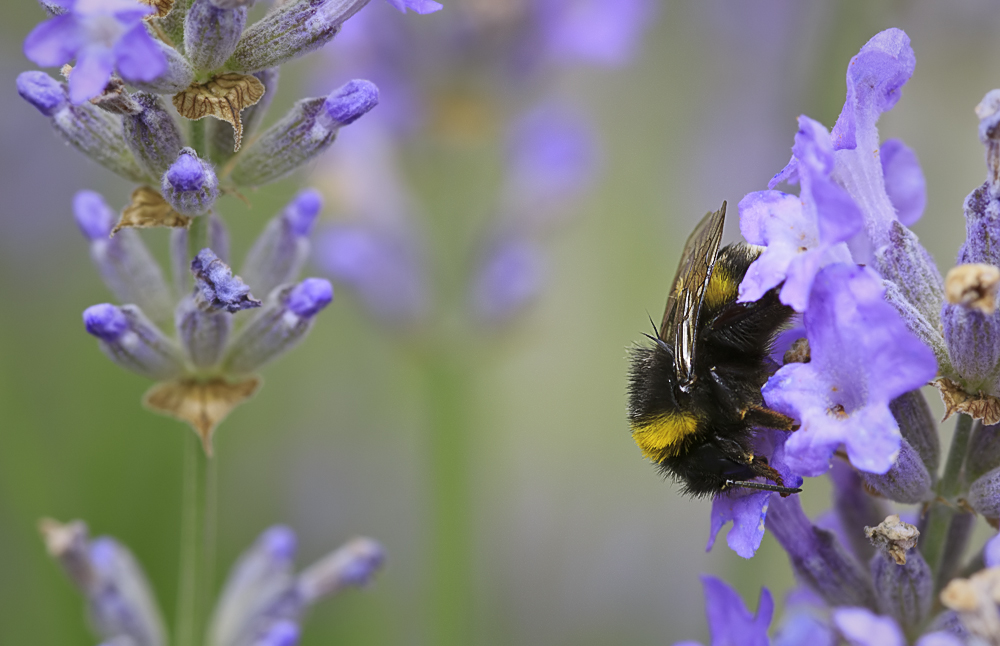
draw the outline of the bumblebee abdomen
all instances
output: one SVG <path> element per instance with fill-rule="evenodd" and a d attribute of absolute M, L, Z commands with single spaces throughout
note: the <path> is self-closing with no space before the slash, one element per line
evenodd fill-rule
<path fill-rule="evenodd" d="M 682 454 L 690 440 L 699 432 L 699 420 L 693 413 L 679 411 L 665 413 L 632 423 L 632 435 L 643 456 L 655 462 L 660 462 L 668 457 L 673 457 Z"/>

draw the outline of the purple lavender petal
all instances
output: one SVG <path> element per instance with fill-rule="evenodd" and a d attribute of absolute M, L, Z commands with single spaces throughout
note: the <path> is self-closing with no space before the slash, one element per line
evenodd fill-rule
<path fill-rule="evenodd" d="M 988 540 L 983 549 L 984 560 L 987 567 L 1000 567 L 1000 534 L 999 534 Z"/>
<path fill-rule="evenodd" d="M 703 575 L 702 580 L 705 599 L 705 608 L 712 644 L 727 644 L 733 646 L 770 646 L 767 634 L 774 608 L 773 600 L 768 589 L 762 587 L 756 615 L 751 614 L 738 594 L 724 582 L 714 577 Z"/>
<path fill-rule="evenodd" d="M 251 646 L 295 646 L 299 643 L 300 635 L 300 629 L 294 622 L 286 620 L 280 620 L 268 628 L 264 634 L 253 642 Z"/>
<path fill-rule="evenodd" d="M 83 312 L 83 318 L 87 332 L 100 339 L 109 343 L 118 341 L 128 330 L 128 320 L 118 307 L 108 303 L 91 306 Z"/>
<path fill-rule="evenodd" d="M 375 107 L 378 103 L 379 95 L 378 88 L 370 81 L 355 79 L 334 90 L 326 99 L 324 106 L 326 114 L 332 119 L 336 127 L 348 125 L 352 123 Z"/>
<path fill-rule="evenodd" d="M 864 608 L 840 608 L 833 611 L 833 622 L 845 639 L 853 646 L 907 646 L 901 630 L 892 618 L 879 616 Z"/>
<path fill-rule="evenodd" d="M 880 155 L 886 191 L 897 213 L 897 218 L 903 225 L 912 226 L 923 214 L 927 199 L 926 181 L 920 165 L 915 153 L 900 140 L 891 139 L 882 143 Z"/>
<path fill-rule="evenodd" d="M 875 125 L 881 113 L 890 110 L 900 98 L 902 88 L 912 75 L 915 65 L 915 57 L 906 33 L 898 29 L 888 29 L 871 38 L 849 62 L 847 74 L 847 98 L 843 109 L 832 132 L 835 149 L 852 149 L 861 144 L 865 153 L 877 149 L 877 133 Z M 864 145 L 871 142 L 873 132 L 875 147 Z"/>
<path fill-rule="evenodd" d="M 786 443 L 787 458 L 794 471 L 806 475 L 819 475 L 827 470 L 834 450 L 843 442 L 853 466 L 872 473 L 885 473 L 894 463 L 900 444 L 899 428 L 888 407 L 891 400 L 928 382 L 936 374 L 937 365 L 932 352 L 907 330 L 899 314 L 883 300 L 884 287 L 871 269 L 831 264 L 817 275 L 804 319 L 811 350 L 811 363 L 785 365 L 765 384 L 764 397 L 769 406 L 799 419 L 803 425 Z"/>
<path fill-rule="evenodd" d="M 115 61 L 118 70 L 123 79 L 130 82 L 150 82 L 155 80 L 167 71 L 168 64 L 163 52 L 147 31 L 144 25 L 140 22 L 122 36 L 113 48 Z"/>
<path fill-rule="evenodd" d="M 965 646 L 965 642 L 951 633 L 939 631 L 925 634 L 916 641 L 914 646 Z"/>
<path fill-rule="evenodd" d="M 211 164 L 199 158 L 193 148 L 183 148 L 176 159 L 164 174 L 161 181 L 161 189 L 163 196 L 175 211 L 185 215 L 195 216 L 204 214 L 214 205 L 219 193 L 217 176 Z"/>
<path fill-rule="evenodd" d="M 83 37 L 76 15 L 59 15 L 39 24 L 27 36 L 24 43 L 24 53 L 27 58 L 38 65 L 45 67 L 51 67 L 63 65 L 71 61 L 83 43 Z"/>
<path fill-rule="evenodd" d="M 77 64 L 70 75 L 69 82 L 69 95 L 72 102 L 76 104 L 80 104 L 101 93 L 109 81 L 114 68 L 114 55 L 109 48 L 98 46 L 83 47 L 78 54 Z"/>
<path fill-rule="evenodd" d="M 86 190 L 78 192 L 74 197 L 73 206 L 75 220 L 82 233 L 91 241 L 107 239 L 117 219 L 116 215 L 110 208 L 98 192 Z"/>

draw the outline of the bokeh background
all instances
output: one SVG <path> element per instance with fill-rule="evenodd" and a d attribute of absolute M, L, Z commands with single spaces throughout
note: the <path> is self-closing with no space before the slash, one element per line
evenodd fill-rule
<path fill-rule="evenodd" d="M 302 644 L 435 644 L 461 637 L 468 644 L 668 644 L 680 639 L 707 639 L 698 574 L 713 572 L 733 582 L 752 608 L 762 584 L 781 597 L 793 583 L 786 557 L 768 535 L 755 559 L 743 561 L 720 543 L 706 554 L 709 501 L 683 499 L 641 459 L 624 422 L 626 351 L 660 314 L 685 236 L 701 215 L 764 185 L 787 161 L 798 114 L 805 113 L 832 127 L 843 103 L 846 62 L 874 33 L 894 25 L 911 36 L 918 64 L 899 104 L 879 122 L 882 138 L 900 137 L 917 152 L 927 177 L 929 206 L 915 230 L 944 269 L 951 263 L 964 236 L 961 201 L 985 177 L 974 107 L 987 90 L 1000 86 L 1000 6 L 994 1 L 655 0 L 630 56 L 614 65 L 568 65 L 519 85 L 497 70 L 505 39 L 474 50 L 443 51 L 441 35 L 488 3 L 450 0 L 439 14 L 400 17 L 381 0 L 372 0 L 365 16 L 407 30 L 412 83 L 429 98 L 406 136 L 392 143 L 412 203 L 408 224 L 424 246 L 434 300 L 419 326 L 387 325 L 371 315 L 357 295 L 343 288 L 302 347 L 264 370 L 266 385 L 254 401 L 233 413 L 216 434 L 219 498 L 218 586 L 228 565 L 267 525 L 286 522 L 299 532 L 303 565 L 357 533 L 378 538 L 389 552 L 387 567 L 370 589 L 327 600 L 312 614 Z M 14 77 L 32 66 L 21 54 L 21 41 L 44 14 L 31 0 L 5 3 L 0 35 L 0 349 L 0 644 L 91 644 L 78 595 L 45 552 L 36 530 L 38 518 L 86 519 L 95 534 L 112 534 L 130 546 L 143 564 L 169 619 L 176 601 L 183 440 L 187 427 L 142 410 L 139 399 L 149 384 L 107 362 L 81 326 L 82 309 L 110 298 L 91 267 L 87 247 L 72 221 L 71 196 L 82 188 L 98 189 L 120 208 L 133 188 L 61 143 L 43 118 L 14 92 Z M 547 281 L 533 304 L 502 325 L 486 326 L 465 315 L 459 290 L 476 266 L 477 239 L 497 216 L 506 126 L 518 108 L 551 95 L 593 121 L 600 152 L 598 169 L 565 219 L 543 240 Z M 271 120 L 306 92 L 317 95 L 364 70 L 353 71 L 349 22 L 340 41 L 287 67 Z M 232 230 L 234 255 L 239 259 L 266 220 L 306 182 L 332 182 L 328 161 L 248 196 L 252 209 L 229 197 L 220 207 Z M 825 508 L 829 489 L 821 478 L 804 485 L 807 511 Z M 355 216 L 333 199 L 322 217 L 331 222 Z M 413 105 L 383 88 L 381 111 Z M 166 234 L 147 231 L 146 241 L 164 258 Z M 342 135 L 362 141 L 364 118 Z M 739 235 L 732 216 L 726 238 Z"/>

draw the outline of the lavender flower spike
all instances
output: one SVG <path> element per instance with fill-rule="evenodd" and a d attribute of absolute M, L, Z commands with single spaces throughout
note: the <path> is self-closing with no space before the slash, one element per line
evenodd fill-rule
<path fill-rule="evenodd" d="M 240 273 L 248 284 L 252 284 L 259 293 L 269 293 L 277 286 L 295 279 L 308 257 L 310 247 L 308 238 L 315 220 L 323 206 L 322 196 L 315 189 L 307 189 L 296 195 L 280 214 L 269 222 L 248 253 Z"/>
<path fill-rule="evenodd" d="M 122 123 L 125 141 L 142 168 L 152 177 L 160 178 L 175 161 L 183 146 L 183 138 L 178 125 L 158 95 L 140 92 L 132 96 L 143 109 L 139 114 L 123 116 Z"/>
<path fill-rule="evenodd" d="M 872 473 L 885 473 L 893 466 L 900 450 L 901 437 L 898 425 L 888 406 L 893 399 L 930 381 L 936 374 L 937 364 L 931 351 L 908 331 L 896 310 L 884 301 L 882 281 L 868 268 L 840 264 L 826 267 L 816 277 L 804 319 L 811 352 L 811 362 L 790 364 L 782 367 L 763 388 L 764 400 L 774 409 L 799 419 L 803 426 L 785 443 L 786 458 L 793 470 L 804 475 L 820 475 L 829 469 L 831 457 L 839 445 L 844 444 L 851 463 L 858 469 Z"/>
<path fill-rule="evenodd" d="M 250 287 L 237 276 L 233 276 L 231 269 L 217 257 L 211 249 L 207 248 L 201 250 L 191 262 L 191 270 L 195 278 L 195 284 L 198 295 L 197 304 L 207 312 L 226 311 L 233 313 L 246 309 L 260 307 L 261 303 L 250 294 Z"/>
<path fill-rule="evenodd" d="M 301 100 L 280 120 L 262 134 L 240 157 L 231 175 L 234 182 L 240 185 L 256 186 L 279 179 L 311 160 L 324 151 L 334 142 L 338 129 L 351 123 L 370 110 L 378 104 L 378 88 L 373 84 L 362 79 L 349 82 L 326 97 Z"/>
<path fill-rule="evenodd" d="M 247 73 L 279 65 L 319 48 L 336 35 L 345 21 L 367 4 L 369 0 L 290 0 L 246 30 L 226 66 L 226 70 Z"/>
<path fill-rule="evenodd" d="M 211 164 L 199 158 L 193 148 L 185 147 L 180 152 L 177 158 L 163 175 L 161 183 L 161 188 L 163 196 L 174 210 L 181 214 L 193 216 L 202 215 L 210 210 L 219 194 L 218 180 Z"/>
<path fill-rule="evenodd" d="M 316 314 L 327 306 L 333 300 L 333 288 L 328 281 L 316 278 L 307 278 L 297 285 L 289 285 L 275 289 L 268 298 L 265 307 L 231 341 L 224 364 L 228 372 L 236 374 L 250 373 L 288 351 L 302 340 L 311 328 Z"/>
<path fill-rule="evenodd" d="M 50 554 L 60 561 L 74 583 L 86 597 L 87 609 L 93 628 L 100 638 L 115 643 L 127 643 L 133 646 L 164 646 L 166 642 L 165 631 L 152 592 L 140 567 L 128 550 L 112 538 L 104 537 L 88 540 L 86 527 L 80 520 L 64 525 L 51 520 L 42 520 L 41 530 Z"/>
<path fill-rule="evenodd" d="M 18 93 L 49 119 L 54 130 L 67 142 L 89 157 L 110 170 L 132 181 L 141 182 L 147 181 L 148 175 L 137 163 L 123 136 L 120 118 L 89 103 L 75 105 L 69 102 L 66 86 L 40 71 L 28 71 L 20 74 L 17 79 Z"/>
<path fill-rule="evenodd" d="M 294 531 L 284 526 L 274 526 L 265 531 L 234 565 L 224 587 L 212 617 L 209 629 L 212 644 L 216 646 L 234 646 L 250 643 L 256 633 L 260 631 L 261 616 L 265 610 L 280 604 L 281 599 L 287 595 L 294 583 L 293 562 L 297 546 L 297 540 Z"/>
<path fill-rule="evenodd" d="M 185 17 L 184 38 L 186 57 L 197 70 L 210 71 L 222 66 L 235 50 L 247 20 L 247 6 L 221 7 L 217 0 L 194 0 L 189 7 Z"/>
<path fill-rule="evenodd" d="M 98 304 L 84 311 L 83 318 L 87 331 L 99 339 L 101 350 L 113 361 L 125 369 L 155 380 L 167 380 L 178 376 L 184 372 L 184 363 L 179 348 L 168 338 L 134 305 L 115 306 L 110 304 Z"/>
<path fill-rule="evenodd" d="M 61 66 L 76 59 L 77 63 L 70 77 L 70 97 L 73 103 L 80 104 L 102 92 L 116 69 L 127 82 L 151 82 L 167 71 L 166 57 L 146 29 L 142 19 L 154 10 L 133 0 L 103 0 L 99 2 L 79 0 L 62 4 L 68 11 L 39 24 L 24 40 L 24 54 L 38 65 L 49 67 Z"/>

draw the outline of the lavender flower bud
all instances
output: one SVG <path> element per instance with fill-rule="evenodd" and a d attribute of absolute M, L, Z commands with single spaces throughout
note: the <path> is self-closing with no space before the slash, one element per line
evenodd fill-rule
<path fill-rule="evenodd" d="M 929 612 L 933 601 L 934 583 L 932 572 L 920 552 L 912 548 L 915 544 L 915 537 L 919 535 L 915 527 L 901 522 L 898 516 L 890 516 L 876 528 L 866 528 L 866 532 L 879 533 L 890 538 L 886 541 L 875 541 L 880 548 L 869 564 L 877 597 L 877 610 L 881 614 L 893 617 L 903 626 L 919 626 Z M 914 537 L 904 544 L 892 541 L 896 533 Z"/>
<path fill-rule="evenodd" d="M 184 215 L 196 216 L 206 213 L 214 204 L 218 196 L 218 180 L 212 165 L 199 158 L 193 148 L 186 148 L 182 148 L 177 158 L 162 177 L 161 186 L 163 196 L 175 211 Z"/>
<path fill-rule="evenodd" d="M 987 183 L 990 187 L 990 192 L 993 197 L 1000 197 L 1000 126 L 1000 90 L 994 89 L 987 93 L 975 110 L 977 115 L 980 119 L 979 130 L 979 138 L 986 147 Z"/>
<path fill-rule="evenodd" d="M 346 587 L 361 587 L 368 584 L 382 565 L 385 557 L 383 548 L 375 541 L 365 538 L 356 538 L 308 568 L 299 575 L 296 588 L 308 606 L 320 598 L 337 592 Z"/>
<path fill-rule="evenodd" d="M 238 184 L 255 186 L 279 179 L 311 160 L 324 151 L 332 144 L 340 127 L 351 123 L 374 107 L 378 101 L 378 90 L 374 84 L 363 80 L 354 80 L 337 89 L 324 99 L 317 98 L 301 100 L 280 120 L 260 136 L 240 157 L 230 177 Z"/>
<path fill-rule="evenodd" d="M 247 8 L 243 7 L 220 8 L 215 0 L 194 0 L 189 7 L 185 19 L 185 53 L 189 62 L 199 71 L 210 71 L 222 66 L 235 50 L 247 21 Z"/>
<path fill-rule="evenodd" d="M 861 476 L 866 485 L 880 495 L 894 501 L 909 504 L 922 502 L 932 496 L 931 491 L 932 479 L 919 454 L 905 438 L 901 439 L 899 453 L 895 462 L 885 474 L 876 474 L 863 472 Z"/>
<path fill-rule="evenodd" d="M 864 535 L 862 528 L 876 525 L 887 516 L 888 512 L 881 500 L 865 492 L 861 477 L 848 462 L 839 459 L 833 461 L 830 475 L 833 485 L 833 506 L 850 547 L 860 562 L 868 562 L 874 554 L 874 548 Z"/>
<path fill-rule="evenodd" d="M 315 315 L 333 300 L 333 287 L 328 281 L 316 278 L 307 278 L 297 285 L 280 287 L 273 291 L 262 311 L 237 333 L 230 345 L 224 365 L 230 373 L 243 374 L 253 372 L 262 365 L 288 351 L 302 340 L 311 328 Z"/>
<path fill-rule="evenodd" d="M 250 548 L 239 559 L 226 582 L 212 618 L 209 629 L 212 644 L 219 646 L 233 646 L 251 643 L 258 630 L 262 615 L 280 601 L 292 587 L 294 579 L 292 570 L 297 544 L 294 532 L 285 526 L 274 526 L 265 531 Z"/>
<path fill-rule="evenodd" d="M 276 622 L 271 626 L 267 630 L 260 638 L 253 642 L 253 646 L 295 646 L 299 643 L 300 635 L 300 631 L 298 627 L 293 621 L 281 620 Z"/>
<path fill-rule="evenodd" d="M 140 92 L 132 96 L 144 108 L 139 114 L 124 116 L 122 122 L 125 141 L 141 167 L 150 175 L 157 178 L 162 176 L 177 158 L 183 146 L 183 140 L 180 129 L 161 98 L 154 94 Z"/>
<path fill-rule="evenodd" d="M 967 501 L 974 509 L 988 519 L 995 519 L 1000 518 L 1000 466 L 989 471 L 971 483 L 968 494 Z"/>
<path fill-rule="evenodd" d="M 122 302 L 136 304 L 155 321 L 162 321 L 169 318 L 173 299 L 158 265 L 146 247 L 137 231 L 130 229 L 121 230 L 114 238 L 108 237 L 117 218 L 99 194 L 92 191 L 80 191 L 75 195 L 73 205 L 75 218 L 80 229 L 90 242 L 91 257 L 104 282 L 115 296 Z"/>
<path fill-rule="evenodd" d="M 919 455 L 931 477 L 937 472 L 940 460 L 940 442 L 938 434 L 937 423 L 933 416 L 925 398 L 918 389 L 904 394 L 890 402 L 890 410 L 899 425 L 902 436 Z"/>
<path fill-rule="evenodd" d="M 155 94 L 175 94 L 189 87 L 195 81 L 195 71 L 184 57 L 176 50 L 157 39 L 153 39 L 154 43 L 164 56 L 166 60 L 167 67 L 165 72 L 151 81 L 142 81 L 135 79 L 129 79 L 130 84 L 143 91 Z"/>
<path fill-rule="evenodd" d="M 906 327 L 926 345 L 933 351 L 936 360 L 940 371 L 945 371 L 950 365 L 948 351 L 937 320 L 927 320 L 904 295 L 896 283 L 887 280 L 882 282 L 885 289 L 885 301 L 893 307 L 901 316 Z"/>
<path fill-rule="evenodd" d="M 170 248 L 171 267 L 174 286 L 178 296 L 184 296 L 189 292 L 192 284 L 188 244 L 188 231 L 184 228 L 176 228 L 171 231 Z M 209 216 L 209 228 L 208 245 L 215 253 L 219 259 L 228 264 L 229 260 L 229 237 L 225 222 L 212 212 Z"/>
<path fill-rule="evenodd" d="M 939 317 L 943 300 L 944 281 L 933 259 L 920 243 L 916 235 L 898 221 L 893 221 L 889 228 L 889 240 L 886 246 L 876 251 L 875 258 L 875 266 L 881 276 L 897 285 L 903 295 L 927 321 L 936 321 Z"/>
<path fill-rule="evenodd" d="M 260 293 L 269 293 L 277 286 L 295 279 L 307 259 L 310 247 L 308 238 L 314 221 L 322 207 L 322 198 L 317 190 L 308 189 L 299 193 L 285 208 L 280 215 L 270 221 L 247 255 L 240 275 Z"/>
<path fill-rule="evenodd" d="M 196 301 L 199 307 L 208 312 L 226 311 L 232 314 L 241 310 L 260 307 L 261 303 L 250 294 L 250 287 L 237 276 L 233 276 L 231 269 L 208 248 L 201 250 L 191 262 L 191 270 L 194 276 L 197 293 Z"/>
<path fill-rule="evenodd" d="M 857 561 L 841 547 L 833 533 L 814 527 L 802 511 L 798 496 L 791 496 L 785 499 L 772 495 L 768 515 L 768 528 L 787 553 L 793 569 L 800 580 L 809 586 L 831 605 L 862 606 L 874 608 L 876 604 L 875 595 L 870 578 Z"/>
<path fill-rule="evenodd" d="M 207 368 L 216 365 L 220 359 L 232 326 L 232 318 L 227 312 L 210 312 L 199 307 L 194 297 L 188 295 L 178 304 L 175 317 L 175 322 L 178 335 L 193 365 L 199 368 Z"/>
<path fill-rule="evenodd" d="M 134 646 L 161 646 L 166 643 L 165 631 L 152 592 L 140 567 L 128 550 L 111 538 L 101 537 L 89 542 L 86 525 L 79 521 L 64 525 L 45 519 L 40 526 L 50 554 L 60 562 L 78 588 L 84 593 L 91 622 L 97 634 L 103 639 L 111 640 L 125 638 Z"/>
<path fill-rule="evenodd" d="M 252 75 L 262 83 L 265 89 L 263 97 L 256 103 L 243 109 L 240 113 L 241 120 L 243 127 L 243 141 L 249 141 L 262 122 L 273 99 L 276 95 L 281 68 L 275 67 L 256 72 Z M 234 130 L 228 122 L 216 119 L 210 119 L 208 125 L 208 137 L 212 150 L 212 159 L 218 160 L 227 159 L 234 154 L 235 144 Z"/>
<path fill-rule="evenodd" d="M 988 471 L 1000 466 L 1000 425 L 984 425 L 981 421 L 976 421 L 969 444 L 965 467 L 965 476 L 968 482 L 977 479 Z"/>
<path fill-rule="evenodd" d="M 66 141 L 83 153 L 115 173 L 136 182 L 146 181 L 147 175 L 136 162 L 122 135 L 120 118 L 103 111 L 89 103 L 74 105 L 69 102 L 66 86 L 41 71 L 29 71 L 18 75 L 17 84 L 19 94 L 49 119 L 56 132 Z"/>
<path fill-rule="evenodd" d="M 330 40 L 339 32 L 342 23 L 367 4 L 369 0 L 290 0 L 253 25 L 244 33 L 226 66 L 228 70 L 246 73 L 280 65 L 292 59 L 317 49 Z"/>
<path fill-rule="evenodd" d="M 134 305 L 126 305 L 119 307 L 106 303 L 93 306 L 84 311 L 83 318 L 87 332 L 98 338 L 101 350 L 113 361 L 125 369 L 156 380 L 165 380 L 179 376 L 184 370 L 183 359 L 178 347 L 169 339 Z"/>

